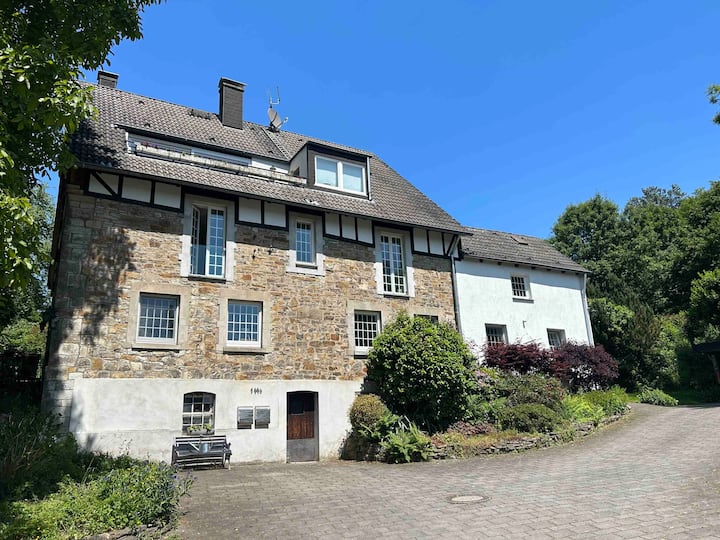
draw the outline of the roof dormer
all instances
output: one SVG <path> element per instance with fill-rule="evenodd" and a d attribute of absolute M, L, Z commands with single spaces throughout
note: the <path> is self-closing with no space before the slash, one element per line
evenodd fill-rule
<path fill-rule="evenodd" d="M 347 151 L 313 142 L 307 142 L 291 160 L 290 169 L 292 173 L 308 179 L 308 186 L 319 189 L 335 191 L 370 198 L 370 156 L 365 154 Z"/>

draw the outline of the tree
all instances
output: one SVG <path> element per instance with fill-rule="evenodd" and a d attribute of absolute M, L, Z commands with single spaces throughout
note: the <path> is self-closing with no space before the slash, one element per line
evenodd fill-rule
<path fill-rule="evenodd" d="M 708 99 L 711 104 L 716 104 L 720 103 L 720 85 L 713 84 L 708 87 L 707 93 Z M 713 118 L 713 122 L 720 125 L 720 112 L 717 112 Z"/>
<path fill-rule="evenodd" d="M 576 205 L 570 205 L 558 219 L 553 228 L 553 235 L 549 242 L 562 253 L 591 270 L 594 274 L 592 284 L 602 292 L 618 286 L 619 280 L 614 267 L 614 262 L 617 246 L 622 245 L 623 234 L 620 224 L 620 215 L 616 204 L 598 194 L 587 201 Z"/>
<path fill-rule="evenodd" d="M 692 282 L 687 327 L 690 338 L 705 341 L 720 340 L 720 267 L 702 273 Z"/>
<path fill-rule="evenodd" d="M 477 388 L 474 370 L 476 363 L 461 335 L 450 325 L 434 323 L 426 318 L 400 313 L 394 321 L 387 325 L 375 340 L 368 359 L 368 376 L 379 384 L 380 395 L 393 413 L 404 415 L 421 426 L 431 429 L 441 429 L 464 416 L 469 395 Z"/>
<path fill-rule="evenodd" d="M 3 259 L 0 277 L 0 286 L 20 287 L 29 281 L 38 262 L 35 257 L 39 246 L 35 242 L 38 226 L 30 211 L 31 197 L 39 178 L 51 170 L 65 170 L 74 162 L 67 145 L 69 138 L 82 121 L 94 114 L 89 87 L 79 82 L 83 70 L 95 70 L 106 63 L 112 47 L 123 39 L 141 39 L 140 14 L 146 5 L 157 4 L 160 0 L 110 0 L 102 3 L 81 1 L 39 0 L 35 2 L 9 0 L 0 4 L 0 154 L 0 254 Z"/>

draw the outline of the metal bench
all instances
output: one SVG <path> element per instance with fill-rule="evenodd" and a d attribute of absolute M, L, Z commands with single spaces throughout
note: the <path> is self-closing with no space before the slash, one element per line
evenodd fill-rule
<path fill-rule="evenodd" d="M 175 437 L 172 453 L 172 464 L 182 467 L 193 466 L 218 466 L 226 467 L 232 454 L 230 447 L 225 435 L 213 435 L 209 436 L 183 436 Z"/>

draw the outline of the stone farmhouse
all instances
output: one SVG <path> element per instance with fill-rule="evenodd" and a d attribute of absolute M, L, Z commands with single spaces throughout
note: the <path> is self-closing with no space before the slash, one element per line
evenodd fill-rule
<path fill-rule="evenodd" d="M 383 325 L 400 310 L 456 323 L 453 266 L 464 228 L 373 153 L 243 120 L 244 84 L 220 79 L 218 115 L 116 89 L 117 75 L 102 72 L 93 91 L 99 117 L 82 125 L 71 144 L 79 165 L 60 178 L 50 285 L 54 296 L 43 399 L 46 409 L 58 412 L 79 443 L 91 449 L 169 460 L 173 437 L 209 423 L 232 444 L 233 461 L 303 461 L 335 457 L 348 428 L 347 412 L 356 394 L 363 388 L 367 350 Z"/>
<path fill-rule="evenodd" d="M 490 343 L 524 343 L 535 342 L 546 348 L 555 348 L 568 341 L 594 345 L 587 304 L 586 287 L 589 271 L 556 250 L 546 241 L 538 238 L 483 229 L 467 228 L 471 235 L 462 239 L 461 257 L 456 264 L 457 301 L 460 324 L 464 336 L 479 345 Z"/>

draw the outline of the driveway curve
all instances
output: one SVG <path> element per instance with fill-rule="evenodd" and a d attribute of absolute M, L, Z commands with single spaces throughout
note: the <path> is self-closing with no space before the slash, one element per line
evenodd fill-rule
<path fill-rule="evenodd" d="M 720 538 L 720 406 L 664 408 L 634 404 L 628 417 L 580 441 L 563 446 L 521 453 L 450 461 L 398 465 L 340 462 L 301 464 L 234 465 L 231 470 L 196 471 L 190 498 L 186 496 L 177 532 L 181 539 L 292 538 L 605 538 L 681 539 Z"/>

